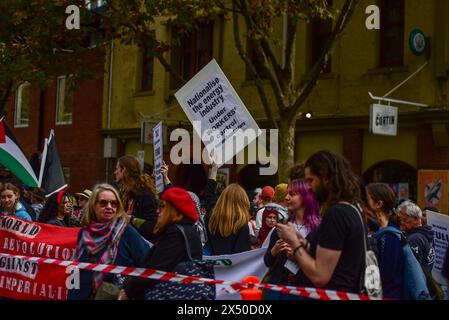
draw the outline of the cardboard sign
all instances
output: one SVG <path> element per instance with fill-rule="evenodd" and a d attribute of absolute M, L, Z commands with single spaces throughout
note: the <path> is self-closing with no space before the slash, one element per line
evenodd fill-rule
<path fill-rule="evenodd" d="M 158 193 L 162 192 L 164 189 L 164 185 L 163 178 L 161 173 L 161 169 L 163 162 L 163 138 L 162 121 L 153 128 L 153 135 L 154 157 L 154 165 L 155 179 L 156 189 Z"/>
<path fill-rule="evenodd" d="M 202 140 L 210 154 L 214 151 L 217 164 L 226 163 L 258 137 L 261 133 L 257 124 L 251 115 L 225 75 L 215 60 L 212 60 L 186 84 L 175 94 L 175 96 L 189 119 L 192 123 L 195 131 Z M 242 143 L 234 143 L 234 139 L 242 139 L 243 134 L 248 129 L 256 134 L 243 140 Z"/>

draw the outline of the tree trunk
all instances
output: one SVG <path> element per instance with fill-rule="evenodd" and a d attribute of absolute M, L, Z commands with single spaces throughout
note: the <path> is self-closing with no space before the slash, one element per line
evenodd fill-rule
<path fill-rule="evenodd" d="M 279 164 L 278 173 L 280 183 L 288 181 L 287 173 L 288 169 L 294 165 L 295 161 L 294 157 L 295 139 L 295 133 L 296 117 L 286 117 L 280 120 L 279 125 L 279 151 L 278 160 Z"/>

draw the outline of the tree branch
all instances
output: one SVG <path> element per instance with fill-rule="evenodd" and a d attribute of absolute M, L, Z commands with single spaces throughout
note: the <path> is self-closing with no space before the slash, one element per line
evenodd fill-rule
<path fill-rule="evenodd" d="M 277 79 L 273 74 L 271 69 L 269 67 L 267 61 L 267 57 L 263 49 L 261 44 L 258 40 L 249 38 L 251 39 L 257 54 L 257 58 L 261 64 L 264 72 L 267 76 L 273 90 L 274 95 L 277 103 L 279 111 L 282 111 L 285 107 L 284 101 L 282 95 L 281 96 L 282 90 Z M 241 4 L 242 8 L 243 16 L 245 20 L 247 25 L 247 29 L 253 28 L 255 24 L 251 19 L 245 0 L 242 0 Z"/>
<path fill-rule="evenodd" d="M 253 78 L 261 100 L 265 113 L 273 128 L 278 128 L 277 122 L 275 120 L 271 111 L 265 90 L 264 90 L 262 81 L 254 66 L 243 48 L 242 44 L 240 40 L 240 35 L 238 17 L 234 11 L 233 16 L 233 32 L 234 38 L 238 52 L 240 56 L 245 63 L 249 70 Z M 233 7 L 236 6 L 235 1 L 237 0 L 233 0 Z"/>
<path fill-rule="evenodd" d="M 317 80 L 325 63 L 325 59 L 333 45 L 337 37 L 341 34 L 353 13 L 358 0 L 346 0 L 334 29 L 333 30 L 325 45 L 323 50 L 318 60 L 310 72 L 308 79 L 301 89 L 297 87 L 296 91 L 300 90 L 300 91 L 292 106 L 290 107 L 296 116 L 299 109 L 304 102 L 307 98 L 315 86 Z"/>
<path fill-rule="evenodd" d="M 288 79 L 292 80 L 293 75 L 292 68 L 292 64 L 293 48 L 296 36 L 297 30 L 297 22 L 289 16 L 287 14 L 287 37 L 285 40 L 286 44 L 285 53 L 285 58 L 284 73 Z"/>

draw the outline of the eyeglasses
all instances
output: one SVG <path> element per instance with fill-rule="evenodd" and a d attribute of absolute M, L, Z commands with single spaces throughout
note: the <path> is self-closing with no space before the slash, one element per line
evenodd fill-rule
<path fill-rule="evenodd" d="M 101 199 L 103 200 L 99 200 L 98 203 L 100 206 L 101 207 L 107 207 L 109 203 L 110 204 L 112 208 L 117 208 L 117 201 L 115 200 L 107 200 Z"/>

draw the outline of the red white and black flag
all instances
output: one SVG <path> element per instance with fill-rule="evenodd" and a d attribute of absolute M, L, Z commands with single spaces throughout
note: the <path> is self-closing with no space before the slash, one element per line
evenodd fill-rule
<path fill-rule="evenodd" d="M 61 191 L 67 187 L 64 174 L 57 147 L 53 130 L 51 130 L 49 138 L 45 140 L 45 144 L 42 159 L 39 178 L 39 186 L 44 189 L 46 193 L 46 198 L 57 192 Z"/>

